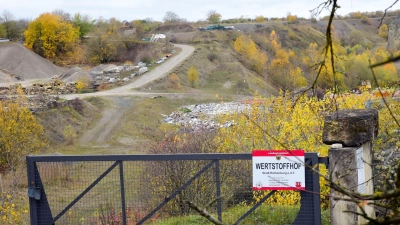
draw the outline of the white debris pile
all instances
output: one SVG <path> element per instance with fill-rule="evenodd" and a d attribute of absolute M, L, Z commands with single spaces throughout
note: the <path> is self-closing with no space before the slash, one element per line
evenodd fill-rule
<path fill-rule="evenodd" d="M 242 112 L 246 110 L 250 110 L 250 105 L 243 102 L 235 102 L 217 103 L 199 104 L 191 105 L 182 107 L 179 111 L 172 112 L 170 115 L 164 115 L 164 122 L 192 128 L 195 129 L 199 128 L 214 129 L 218 127 L 229 127 L 233 125 L 235 121 L 226 121 L 222 123 L 217 122 L 216 119 L 217 115 L 231 114 L 237 112 Z"/>

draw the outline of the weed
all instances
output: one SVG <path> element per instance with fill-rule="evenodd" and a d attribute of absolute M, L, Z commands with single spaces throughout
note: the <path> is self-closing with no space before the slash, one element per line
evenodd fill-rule
<path fill-rule="evenodd" d="M 182 108 L 181 108 L 178 110 L 184 113 L 188 113 L 192 112 L 189 108 L 184 107 Z"/>

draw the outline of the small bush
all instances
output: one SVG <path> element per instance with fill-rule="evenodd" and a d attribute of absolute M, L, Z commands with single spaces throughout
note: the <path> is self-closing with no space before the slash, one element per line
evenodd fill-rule
<path fill-rule="evenodd" d="M 371 19 L 365 16 L 364 15 L 361 19 L 361 21 L 364 25 L 365 24 L 371 25 L 372 23 Z"/>
<path fill-rule="evenodd" d="M 184 107 L 179 110 L 184 113 L 188 113 L 193 112 L 188 108 Z"/>
<path fill-rule="evenodd" d="M 77 135 L 74 129 L 71 125 L 69 125 L 65 127 L 64 130 L 63 134 L 64 138 L 69 146 L 70 145 L 71 145 L 75 143 L 75 139 L 77 138 Z"/>
<path fill-rule="evenodd" d="M 207 57 L 211 62 L 212 62 L 218 58 L 218 55 L 216 53 L 212 52 L 208 54 Z"/>

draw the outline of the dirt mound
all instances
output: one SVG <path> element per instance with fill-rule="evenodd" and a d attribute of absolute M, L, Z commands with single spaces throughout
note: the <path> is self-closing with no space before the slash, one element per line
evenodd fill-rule
<path fill-rule="evenodd" d="M 20 80 L 42 79 L 51 77 L 62 73 L 64 69 L 56 66 L 47 60 L 40 56 L 34 53 L 20 44 L 12 43 L 8 43 L 4 44 L 0 44 L 0 69 L 3 73 L 2 75 L 0 72 L 0 80 L 6 80 L 8 74 L 15 79 Z"/>
<path fill-rule="evenodd" d="M 178 23 L 176 24 L 169 24 L 162 26 L 158 27 L 152 31 L 154 32 L 152 33 L 165 33 L 186 32 L 192 32 L 196 30 L 196 29 L 191 26 L 190 24 L 184 23 Z"/>
<path fill-rule="evenodd" d="M 81 69 L 76 67 L 77 68 L 72 68 L 68 70 L 62 74 L 60 75 L 59 79 L 63 80 L 65 82 L 74 82 L 78 80 L 78 79 L 82 77 L 86 77 L 89 81 L 92 81 L 92 77 L 90 76 L 88 71 L 85 71 Z"/>

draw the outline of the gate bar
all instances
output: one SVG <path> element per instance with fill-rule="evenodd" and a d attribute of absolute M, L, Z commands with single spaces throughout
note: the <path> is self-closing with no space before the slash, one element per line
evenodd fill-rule
<path fill-rule="evenodd" d="M 215 164 L 216 170 L 215 169 L 216 185 L 216 192 L 217 204 L 218 220 L 222 222 L 222 201 L 220 197 L 221 195 L 220 178 L 220 173 L 219 160 L 215 160 Z"/>
<path fill-rule="evenodd" d="M 121 200 L 122 219 L 123 225 L 125 225 L 127 224 L 126 211 L 125 193 L 124 180 L 124 174 L 123 165 L 123 161 L 121 160 L 122 161 L 117 161 L 119 162 L 120 182 Z"/>

